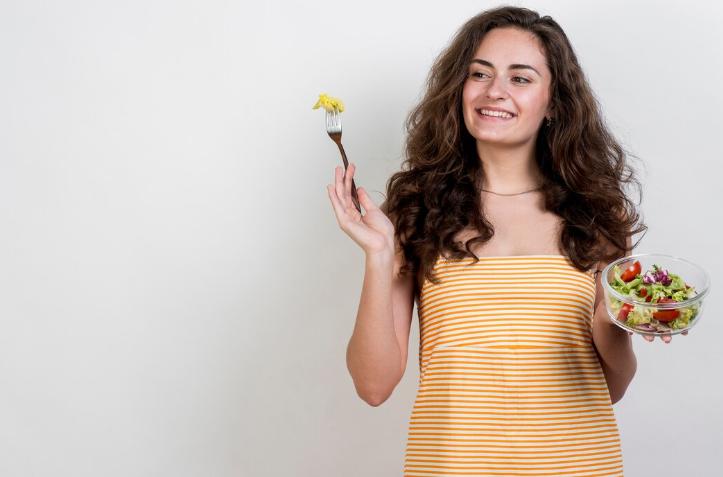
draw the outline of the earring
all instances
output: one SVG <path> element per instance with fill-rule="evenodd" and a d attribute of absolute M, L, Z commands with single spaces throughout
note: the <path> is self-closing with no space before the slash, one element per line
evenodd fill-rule
<path fill-rule="evenodd" d="M 551 117 L 547 117 L 547 120 L 546 125 L 549 126 L 550 126 L 552 122 L 552 118 Z"/>

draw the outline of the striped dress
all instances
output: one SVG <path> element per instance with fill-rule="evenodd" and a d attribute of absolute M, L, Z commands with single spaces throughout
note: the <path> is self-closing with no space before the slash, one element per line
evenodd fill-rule
<path fill-rule="evenodd" d="M 440 283 L 435 285 L 426 279 L 421 291 L 418 311 L 420 323 L 419 386 L 409 422 L 403 475 L 410 477 L 449 476 L 623 476 L 622 452 L 617 424 L 605 379 L 592 342 L 592 321 L 596 287 L 593 273 L 580 271 L 563 255 L 525 255 L 520 256 L 482 257 L 476 264 L 471 256 L 461 260 L 438 259 L 433 269 Z"/>

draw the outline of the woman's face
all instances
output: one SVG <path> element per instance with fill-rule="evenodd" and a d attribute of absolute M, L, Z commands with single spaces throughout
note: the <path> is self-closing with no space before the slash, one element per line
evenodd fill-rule
<path fill-rule="evenodd" d="M 490 31 L 485 35 L 468 67 L 468 76 L 464 84 L 462 97 L 464 122 L 469 132 L 478 142 L 509 146 L 522 145 L 535 140 L 539 129 L 549 112 L 551 75 L 541 45 L 532 33 L 512 27 L 499 27 Z M 502 110 L 509 114 L 495 117 L 487 114 L 500 114 L 492 110 Z"/>

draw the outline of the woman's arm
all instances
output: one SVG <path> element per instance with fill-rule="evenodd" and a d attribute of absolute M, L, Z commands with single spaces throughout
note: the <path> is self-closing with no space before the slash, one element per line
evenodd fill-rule
<path fill-rule="evenodd" d="M 368 255 L 365 262 L 365 273 L 355 327 L 347 348 L 347 367 L 353 379 L 357 393 L 364 401 L 373 406 L 378 406 L 388 398 L 403 376 L 407 363 L 408 345 L 413 309 L 413 284 L 411 272 L 401 277 L 398 273 L 404 257 L 399 250 L 396 254 Z"/>
<path fill-rule="evenodd" d="M 604 301 L 604 293 L 601 281 L 603 273 L 597 273 L 596 284 L 596 299 L 594 307 L 593 324 L 593 342 L 599 358 L 613 404 L 621 399 L 634 376 L 637 368 L 637 362 L 632 345 L 632 338 L 630 334 L 610 321 Z M 629 249 L 631 244 L 629 237 L 627 243 Z"/>
<path fill-rule="evenodd" d="M 622 398 L 636 371 L 637 361 L 632 346 L 632 338 L 628 333 L 611 322 L 608 316 L 603 299 L 596 309 L 593 324 L 593 340 L 606 380 L 613 405 Z"/>

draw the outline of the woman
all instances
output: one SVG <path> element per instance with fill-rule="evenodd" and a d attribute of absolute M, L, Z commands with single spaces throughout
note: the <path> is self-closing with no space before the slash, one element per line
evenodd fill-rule
<path fill-rule="evenodd" d="M 423 101 L 409 114 L 405 167 L 389 179 L 385 203 L 377 208 L 362 186 L 357 189 L 364 216 L 352 204 L 351 181 L 357 167 L 352 163 L 344 173 L 339 166 L 328 192 L 340 227 L 366 252 L 365 275 L 355 328 L 347 349 L 347 364 L 359 396 L 374 407 L 385 401 L 401 379 L 407 364 L 409 329 L 416 300 L 420 323 L 420 386 L 411 415 L 404 475 L 623 475 L 619 435 L 612 404 L 620 400 L 637 370 L 630 336 L 607 319 L 599 271 L 612 260 L 631 253 L 631 235 L 647 230 L 623 189 L 626 182 L 639 185 L 620 145 L 606 128 L 600 110 L 565 34 L 555 20 L 524 8 L 504 7 L 483 12 L 467 21 L 432 67 Z"/>

